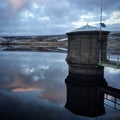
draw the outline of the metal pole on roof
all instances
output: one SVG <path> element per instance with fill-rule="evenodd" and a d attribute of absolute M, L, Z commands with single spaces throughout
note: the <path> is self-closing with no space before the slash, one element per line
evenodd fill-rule
<path fill-rule="evenodd" d="M 102 25 L 101 27 L 102 19 L 102 0 L 100 2 L 100 37 L 99 35 L 100 38 L 99 39 L 101 43 L 101 35 L 102 37 L 101 33 L 101 29 Z M 101 62 L 102 58 L 101 60 L 102 55 L 101 57 L 102 51 L 102 50 L 101 46 L 102 47 L 100 42 L 100 48 L 99 51 L 100 49 L 99 54 L 99 62 Z"/>
<path fill-rule="evenodd" d="M 101 1 L 101 11 L 100 20 L 100 24 L 102 21 L 102 0 Z"/>
<path fill-rule="evenodd" d="M 100 4 L 101 8 L 100 11 L 101 9 L 100 14 L 100 41 L 101 39 L 101 29 L 102 25 L 101 27 L 102 19 L 102 0 L 101 1 L 101 6 Z"/>

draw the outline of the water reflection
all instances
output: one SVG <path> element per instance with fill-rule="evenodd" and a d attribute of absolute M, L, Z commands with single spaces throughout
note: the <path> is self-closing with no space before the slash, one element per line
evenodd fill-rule
<path fill-rule="evenodd" d="M 106 67 L 104 71 L 105 71 L 105 78 L 108 83 L 108 85 L 114 87 L 118 89 L 120 89 L 120 69 L 110 68 Z"/>
<path fill-rule="evenodd" d="M 37 91 L 35 90 L 41 91 L 39 95 L 36 96 L 39 98 L 46 99 L 55 103 L 61 104 L 63 105 L 65 101 L 65 87 L 64 80 L 67 75 L 67 66 L 64 60 L 66 54 L 57 53 L 31 52 L 5 52 L 5 51 L 0 53 L 0 89 L 9 90 L 13 92 L 18 92 L 33 91 Z"/>
<path fill-rule="evenodd" d="M 0 54 L 0 104 L 0 112 L 4 120 L 13 119 L 15 120 L 19 118 L 20 119 L 24 120 L 25 119 L 34 120 L 41 119 L 46 120 L 50 119 L 55 120 L 81 120 L 79 119 L 86 120 L 93 120 L 93 118 L 88 118 L 74 115 L 68 111 L 63 107 L 62 106 L 64 105 L 66 97 L 66 87 L 64 81 L 68 73 L 68 67 L 65 61 L 66 53 L 38 52 L 27 52 L 5 51 L 1 51 Z M 105 68 L 105 77 L 108 82 L 112 85 L 119 88 L 120 76 L 120 71 L 118 70 L 114 70 L 110 68 Z M 109 115 L 105 117 L 101 117 L 100 120 L 106 120 L 106 118 L 110 118 L 110 115 Z M 111 114 L 111 118 L 113 118 L 114 114 Z"/>

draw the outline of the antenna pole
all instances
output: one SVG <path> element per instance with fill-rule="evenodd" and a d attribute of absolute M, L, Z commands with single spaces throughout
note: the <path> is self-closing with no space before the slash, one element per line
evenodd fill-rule
<path fill-rule="evenodd" d="M 101 36 L 102 33 L 101 30 L 102 16 L 102 0 L 100 2 L 100 39 L 99 37 L 100 42 L 99 55 L 99 61 L 103 60 L 101 58 L 102 50 L 102 46 L 101 41 L 102 43 Z"/>
<path fill-rule="evenodd" d="M 100 41 L 101 39 L 101 28 L 102 16 L 102 0 L 101 1 L 101 6 L 100 19 Z"/>
<path fill-rule="evenodd" d="M 100 20 L 100 24 L 102 21 L 102 0 L 101 1 L 101 9 Z"/>

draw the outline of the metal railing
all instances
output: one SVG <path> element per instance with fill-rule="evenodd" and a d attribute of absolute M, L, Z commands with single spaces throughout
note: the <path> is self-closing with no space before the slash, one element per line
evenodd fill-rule
<path fill-rule="evenodd" d="M 99 87 L 98 89 L 103 92 L 104 92 L 105 96 L 104 99 L 105 97 L 105 102 L 104 100 L 105 105 L 107 105 L 111 107 L 116 110 L 120 111 L 120 89 L 114 88 L 110 86 L 108 86 L 104 88 L 103 87 Z"/>
<path fill-rule="evenodd" d="M 113 96 L 106 94 L 105 95 L 104 100 L 105 98 L 104 104 L 111 107 L 116 110 L 120 111 L 120 99 L 117 98 Z"/>
<path fill-rule="evenodd" d="M 120 51 L 107 51 L 107 59 L 111 61 L 113 61 L 120 62 Z M 114 57 L 114 58 L 113 59 L 113 57 Z"/>
<path fill-rule="evenodd" d="M 116 68 L 120 69 L 120 51 L 99 51 L 99 65 L 110 67 Z"/>

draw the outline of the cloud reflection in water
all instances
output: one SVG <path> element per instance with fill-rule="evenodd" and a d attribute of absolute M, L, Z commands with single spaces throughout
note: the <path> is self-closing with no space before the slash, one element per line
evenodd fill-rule
<path fill-rule="evenodd" d="M 120 89 L 120 69 L 111 68 L 107 67 L 106 66 L 104 72 L 105 70 L 105 78 L 108 83 L 108 85 L 109 85 L 116 88 Z"/>
<path fill-rule="evenodd" d="M 63 104 L 65 101 L 65 87 L 64 80 L 67 75 L 67 66 L 65 62 L 65 58 L 66 54 L 56 53 L 47 53 L 41 52 L 43 53 L 37 52 L 1 52 L 0 55 L 0 78 L 1 80 L 0 89 L 9 90 L 13 91 L 14 92 L 22 92 L 29 91 L 42 90 L 42 92 L 39 96 L 38 94 L 38 98 L 47 99 L 52 102 L 57 103 Z"/>

